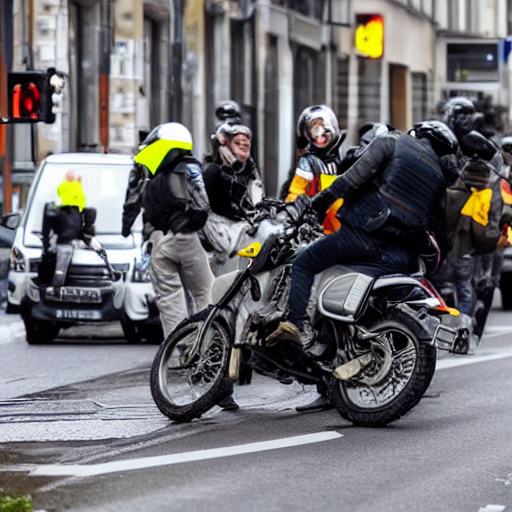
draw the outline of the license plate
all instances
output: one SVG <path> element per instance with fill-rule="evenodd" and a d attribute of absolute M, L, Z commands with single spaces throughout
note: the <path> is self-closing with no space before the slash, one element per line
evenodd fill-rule
<path fill-rule="evenodd" d="M 451 351 L 455 342 L 457 336 L 457 332 L 455 329 L 447 327 L 443 325 L 439 325 L 436 332 L 434 339 L 435 346 L 439 348 L 439 349 Z"/>
<path fill-rule="evenodd" d="M 101 303 L 101 293 L 99 289 L 93 288 L 63 287 L 48 287 L 46 290 L 46 298 L 53 301 L 81 303 Z"/>
<path fill-rule="evenodd" d="M 101 320 L 101 312 L 96 310 L 78 310 L 58 309 L 55 314 L 56 319 L 86 320 Z"/>

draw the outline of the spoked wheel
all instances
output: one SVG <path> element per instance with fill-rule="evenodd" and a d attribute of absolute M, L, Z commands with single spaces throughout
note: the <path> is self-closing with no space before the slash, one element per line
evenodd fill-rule
<path fill-rule="evenodd" d="M 401 318 L 400 323 L 394 320 L 387 320 L 374 325 L 369 331 L 380 334 L 368 347 L 368 352 L 372 352 L 372 360 L 359 374 L 347 381 L 335 380 L 333 388 L 333 400 L 341 416 L 356 425 L 369 426 L 382 426 L 398 419 L 409 411 L 419 402 L 429 385 L 435 370 L 436 360 L 436 348 L 420 342 L 414 332 L 414 324 Z"/>
<path fill-rule="evenodd" d="M 159 409 L 164 415 L 177 422 L 186 422 L 199 417 L 227 395 L 232 390 L 232 383 L 227 377 L 230 349 L 229 338 L 224 328 L 215 321 L 207 328 L 200 343 L 199 336 L 204 325 L 204 320 L 191 320 L 174 330 L 160 347 L 153 363 L 150 380 L 152 396 Z"/>

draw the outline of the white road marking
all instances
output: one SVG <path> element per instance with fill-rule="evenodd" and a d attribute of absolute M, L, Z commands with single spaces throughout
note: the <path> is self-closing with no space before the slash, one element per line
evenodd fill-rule
<path fill-rule="evenodd" d="M 36 467 L 22 466 L 6 466 L 0 467 L 0 472 L 17 471 L 25 471 L 29 470 L 31 475 L 38 476 L 62 476 L 85 477 L 157 467 L 176 464 L 238 455 L 285 448 L 327 441 L 337 439 L 344 436 L 335 431 L 325 431 L 316 433 L 273 440 L 226 447 L 159 456 L 141 458 L 89 465 L 41 465 Z"/>
<path fill-rule="evenodd" d="M 507 349 L 499 349 L 499 352 L 485 352 L 480 355 L 463 355 L 451 358 L 443 359 L 437 361 L 436 369 L 444 369 L 467 365 L 512 357 L 512 347 Z"/>
<path fill-rule="evenodd" d="M 496 325 L 492 326 L 489 326 L 485 328 L 484 336 L 485 336 L 490 333 L 503 333 L 512 332 L 512 327 L 509 325 Z"/>
<path fill-rule="evenodd" d="M 488 505 L 484 508 L 480 508 L 478 512 L 502 512 L 505 510 L 505 506 L 499 505 L 495 505 L 489 504 L 491 505 Z"/>

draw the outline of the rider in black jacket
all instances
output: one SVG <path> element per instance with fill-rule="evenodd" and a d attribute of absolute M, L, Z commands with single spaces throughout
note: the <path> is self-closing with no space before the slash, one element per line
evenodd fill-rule
<path fill-rule="evenodd" d="M 457 174 L 451 156 L 457 149 L 457 141 L 454 134 L 445 124 L 438 121 L 428 121 L 415 125 L 413 129 L 415 136 L 405 134 L 398 137 L 387 135 L 375 138 L 361 157 L 347 172 L 337 178 L 332 185 L 314 198 L 311 204 L 322 219 L 331 203 L 342 196 L 346 201 L 338 213 L 342 227 L 333 234 L 322 239 L 305 249 L 294 262 L 290 295 L 288 322 L 281 322 L 277 330 L 269 337 L 269 341 L 285 338 L 304 343 L 308 341 L 304 326 L 308 301 L 315 274 L 335 264 L 364 265 L 364 272 L 376 276 L 388 273 L 410 273 L 417 270 L 419 251 L 426 238 L 426 231 L 431 225 L 435 211 L 444 196 L 446 186 L 456 178 Z"/>

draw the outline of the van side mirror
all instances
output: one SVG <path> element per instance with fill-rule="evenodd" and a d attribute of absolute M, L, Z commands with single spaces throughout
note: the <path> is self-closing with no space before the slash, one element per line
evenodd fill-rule
<path fill-rule="evenodd" d="M 2 215 L 0 219 L 0 225 L 1 225 L 8 229 L 12 230 L 16 230 L 20 223 L 21 219 L 21 213 L 19 212 L 13 212 L 15 213 L 10 213 Z"/>

